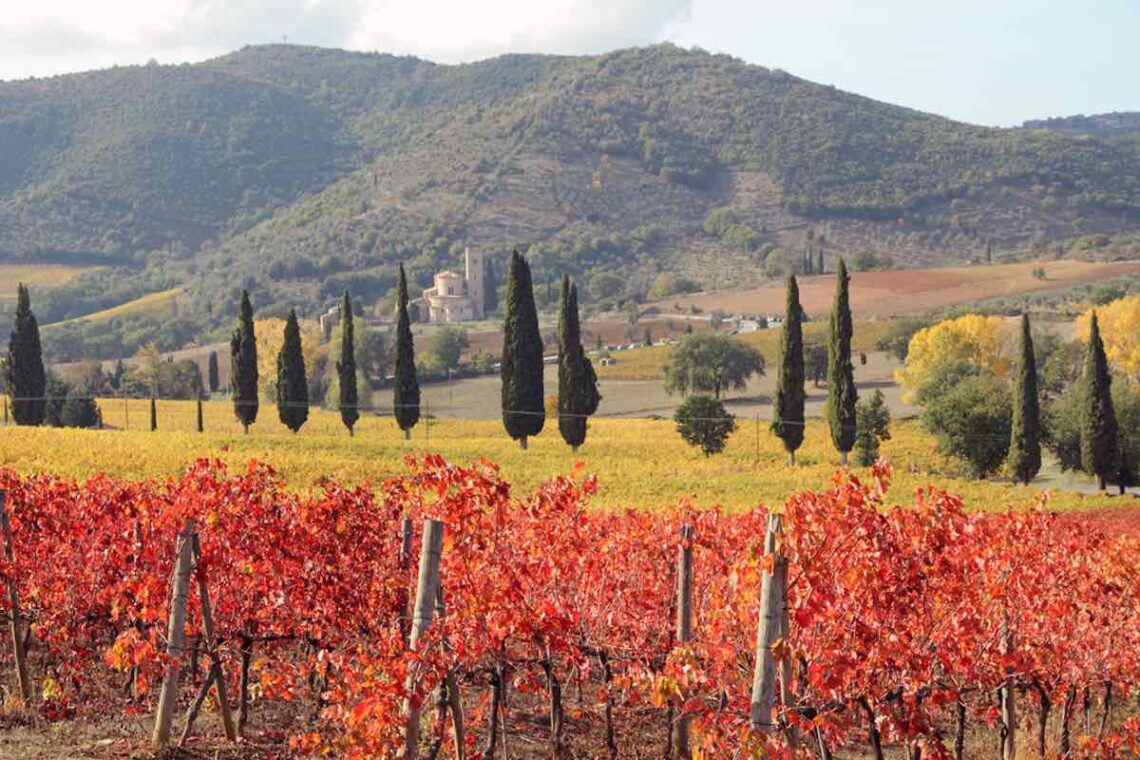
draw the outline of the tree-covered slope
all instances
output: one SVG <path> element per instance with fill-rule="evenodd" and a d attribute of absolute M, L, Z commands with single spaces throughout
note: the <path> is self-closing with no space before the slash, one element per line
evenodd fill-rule
<path fill-rule="evenodd" d="M 733 59 L 665 45 L 588 57 L 517 55 L 450 67 L 406 57 L 276 45 L 250 48 L 200 64 L 130 68 L 0 84 L 0 261 L 94 260 L 119 265 L 108 275 L 124 293 L 184 285 L 183 318 L 205 329 L 232 312 L 237 290 L 249 286 L 256 303 L 282 314 L 291 303 L 310 313 L 332 302 L 344 286 L 371 302 L 391 290 L 397 261 L 407 261 L 411 280 L 423 285 L 437 265 L 455 265 L 464 244 L 501 256 L 514 245 L 529 247 L 536 283 L 549 282 L 566 270 L 578 277 L 586 300 L 643 293 L 659 270 L 678 270 L 707 286 L 762 277 L 798 259 L 809 228 L 825 235 L 827 254 L 874 250 L 907 265 L 969 260 L 989 247 L 1005 254 L 1093 233 L 1140 229 L 1140 154 L 1125 142 L 1047 129 L 994 129 L 969 125 L 872 100 Z M 70 318 L 86 306 L 81 284 L 55 303 Z M 598 275 L 606 272 L 622 275 L 616 293 Z"/>

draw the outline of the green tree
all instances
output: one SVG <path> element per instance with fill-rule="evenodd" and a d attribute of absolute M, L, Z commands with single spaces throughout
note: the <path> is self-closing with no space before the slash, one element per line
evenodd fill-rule
<path fill-rule="evenodd" d="M 416 371 L 413 335 L 410 326 L 407 284 L 403 264 L 399 264 L 397 310 L 396 350 L 394 380 L 394 413 L 398 426 L 404 433 L 406 439 L 410 438 L 411 429 L 417 424 L 420 418 L 420 392 Z"/>
<path fill-rule="evenodd" d="M 102 421 L 100 411 L 95 400 L 88 391 L 72 388 L 67 395 L 61 411 L 61 423 L 63 427 L 96 429 L 102 427 Z"/>
<path fill-rule="evenodd" d="M 48 370 L 46 374 L 44 397 L 44 424 L 49 427 L 63 427 L 62 416 L 63 407 L 70 390 L 69 386 L 55 372 Z"/>
<path fill-rule="evenodd" d="M 820 343 L 810 342 L 804 348 L 805 377 L 810 380 L 817 389 L 828 375 L 828 347 Z"/>
<path fill-rule="evenodd" d="M 522 449 L 527 449 L 527 437 L 541 433 L 545 420 L 543 385 L 543 346 L 538 324 L 529 265 L 516 249 L 511 256 L 505 307 L 506 312 L 501 370 L 502 385 L 501 402 L 504 425 L 511 438 L 518 440 Z"/>
<path fill-rule="evenodd" d="M 488 257 L 484 259 L 484 279 L 483 283 L 484 291 L 484 310 L 485 314 L 490 314 L 496 311 L 498 307 L 498 290 L 499 286 L 498 277 L 492 259 Z"/>
<path fill-rule="evenodd" d="M 858 395 L 853 376 L 854 369 L 851 358 L 851 344 L 853 333 L 852 317 L 849 302 L 849 278 L 844 260 L 839 259 L 836 271 L 836 294 L 829 325 L 828 362 L 828 391 L 827 414 L 833 444 L 840 455 L 840 464 L 846 464 L 849 452 L 854 445 L 856 432 L 856 407 Z"/>
<path fill-rule="evenodd" d="M 284 329 L 283 343 L 277 357 L 277 370 L 276 393 L 279 418 L 283 424 L 296 434 L 306 422 L 309 412 L 308 383 L 302 347 L 299 323 L 294 309 L 290 309 Z"/>
<path fill-rule="evenodd" d="M 1090 332 L 1083 374 L 1081 432 L 1081 454 L 1084 471 L 1096 476 L 1099 489 L 1104 490 L 1108 478 L 1113 477 L 1120 469 L 1117 422 L 1112 401 L 1111 390 L 1112 380 L 1100 333 L 1096 311 L 1091 316 Z"/>
<path fill-rule="evenodd" d="M 894 356 L 901 362 L 905 362 L 907 358 L 911 339 L 917 332 L 930 326 L 931 322 L 925 319 L 913 318 L 901 318 L 890 321 L 883 335 L 876 341 L 875 346 L 878 350 L 886 352 Z"/>
<path fill-rule="evenodd" d="M 243 290 L 241 294 L 239 313 L 239 324 L 231 339 L 231 391 L 233 400 L 235 415 L 242 425 L 244 434 L 248 434 L 250 425 L 255 422 L 259 406 L 257 353 L 252 306 L 247 291 Z"/>
<path fill-rule="evenodd" d="M 674 418 L 677 431 L 685 441 L 691 445 L 700 447 L 706 456 L 723 451 L 729 436 L 736 428 L 736 419 L 726 411 L 722 403 L 711 395 L 701 393 L 690 396 L 676 410 Z"/>
<path fill-rule="evenodd" d="M 804 405 L 805 401 L 804 380 L 805 376 L 802 325 L 802 309 L 799 299 L 798 285 L 793 275 L 787 280 L 786 312 L 779 343 L 779 365 L 776 392 L 771 429 L 783 441 L 790 467 L 795 465 L 795 453 L 802 443 L 804 436 Z"/>
<path fill-rule="evenodd" d="M 587 431 L 587 418 L 596 411 L 601 399 L 597 389 L 597 379 L 594 369 L 581 344 L 577 289 L 570 281 L 569 276 L 564 275 L 560 291 L 558 400 L 559 430 L 564 440 L 575 452 L 584 441 Z"/>
<path fill-rule="evenodd" d="M 1028 485 L 1041 468 L 1041 427 L 1037 369 L 1033 342 L 1028 314 L 1022 314 L 1019 357 L 1014 370 L 1011 437 L 1008 459 L 1008 468 L 1014 479 Z"/>
<path fill-rule="evenodd" d="M 673 349 L 663 369 L 663 382 L 665 390 L 670 394 L 677 392 L 684 394 L 703 392 L 712 393 L 718 400 L 722 392 L 729 389 L 744 390 L 751 375 L 763 376 L 765 367 L 763 357 L 758 350 L 728 336 L 712 332 L 688 334 L 683 336 Z"/>
<path fill-rule="evenodd" d="M 854 446 L 857 456 L 857 465 L 864 467 L 870 467 L 879 456 L 880 442 L 889 439 L 890 412 L 885 403 L 885 398 L 880 390 L 876 390 L 869 400 L 860 400 L 856 406 L 856 433 Z"/>
<path fill-rule="evenodd" d="M 210 351 L 208 357 L 208 364 L 207 371 L 209 392 L 216 393 L 220 385 L 218 356 L 216 351 Z"/>
<path fill-rule="evenodd" d="M 204 432 L 204 415 L 202 394 L 200 393 L 196 399 L 196 430 L 200 433 Z"/>
<path fill-rule="evenodd" d="M 157 414 L 156 399 L 153 395 L 150 397 L 149 412 L 149 428 L 151 432 L 155 432 L 157 429 Z"/>
<path fill-rule="evenodd" d="M 12 415 L 17 425 L 37 426 L 45 421 L 46 370 L 44 366 L 38 324 L 30 305 L 30 295 L 27 287 L 20 282 L 17 292 L 17 303 L 14 321 L 14 329 L 11 334 L 7 358 L 4 365 L 6 386 L 12 397 Z"/>
<path fill-rule="evenodd" d="M 357 383 L 357 371 L 355 357 L 355 339 L 354 316 L 349 293 L 345 289 L 340 306 L 340 320 L 341 336 L 339 356 L 336 363 L 338 386 L 338 406 L 343 424 L 348 430 L 351 437 L 354 433 L 354 427 L 359 417 L 359 403 Z"/>
<path fill-rule="evenodd" d="M 990 373 L 966 373 L 944 393 L 930 395 L 922 417 L 926 427 L 938 437 L 939 449 L 942 453 L 964 460 L 973 476 L 981 478 L 996 471 L 1008 457 L 1011 432 L 1011 407 L 1010 394 L 1006 385 Z"/>
<path fill-rule="evenodd" d="M 450 325 L 445 325 L 436 332 L 432 346 L 432 353 L 438 368 L 444 370 L 459 368 L 462 352 L 470 346 L 467 331 Z"/>

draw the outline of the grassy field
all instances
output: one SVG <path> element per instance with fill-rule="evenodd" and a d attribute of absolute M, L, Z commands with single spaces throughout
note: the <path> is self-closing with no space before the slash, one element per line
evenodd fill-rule
<path fill-rule="evenodd" d="M 131 430 L 111 429 L 98 431 L 11 427 L 0 430 L 0 465 L 25 473 L 50 472 L 83 478 L 101 472 L 129 478 L 173 476 L 198 457 L 216 457 L 237 468 L 254 459 L 273 465 L 292 488 L 317 487 L 327 476 L 350 483 L 377 482 L 403 469 L 405 456 L 436 452 L 459 463 L 488 458 L 499 463 L 514 487 L 526 490 L 555 475 L 569 473 L 580 460 L 585 474 L 597 474 L 601 488 L 597 503 L 608 508 L 661 508 L 687 498 L 700 507 L 746 508 L 757 503 L 779 504 L 795 489 L 826 489 L 836 469 L 825 426 L 819 421 L 810 421 L 797 468 L 787 468 L 781 442 L 770 435 L 764 422 L 743 419 L 724 454 L 707 458 L 681 441 L 669 420 L 601 419 L 591 422 L 589 439 L 576 455 L 563 443 L 551 421 L 525 452 L 506 436 L 498 420 L 437 419 L 417 427 L 411 440 L 405 441 L 390 417 L 364 416 L 351 439 L 335 414 L 315 409 L 303 431 L 295 437 L 279 424 L 274 407 L 264 406 L 250 436 L 243 436 L 227 401 L 207 402 L 205 434 L 194 433 L 194 403 L 165 400 L 158 405 L 159 433 L 137 429 L 147 421 L 147 401 L 135 401 L 129 408 Z M 994 482 L 978 482 L 957 477 L 958 466 L 935 453 L 933 439 L 912 422 L 898 422 L 882 451 L 895 465 L 894 498 L 901 503 L 911 500 L 914 489 L 932 482 L 962 495 L 973 509 L 1023 508 L 1042 490 Z M 1070 509 L 1120 504 L 1116 499 L 1055 490 L 1051 497 L 1052 507 Z M 105 400 L 102 404 L 107 425 L 119 428 L 126 422 L 121 400 Z"/>
<path fill-rule="evenodd" d="M 6 287 L 0 289 L 0 301 L 7 300 L 14 301 L 16 297 L 15 283 L 22 283 L 34 289 L 57 287 L 66 284 L 83 274 L 103 269 L 104 267 L 92 266 L 0 264 L 0 282 L 6 283 Z"/>
<path fill-rule="evenodd" d="M 113 307 L 79 317 L 47 325 L 48 327 L 83 321 L 88 322 L 102 322 L 128 314 L 145 314 L 161 318 L 176 316 L 176 300 L 182 293 L 182 288 L 174 288 L 169 290 L 149 293 L 141 297 Z"/>

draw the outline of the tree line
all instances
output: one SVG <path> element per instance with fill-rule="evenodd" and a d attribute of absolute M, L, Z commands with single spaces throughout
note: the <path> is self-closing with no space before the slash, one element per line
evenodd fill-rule
<path fill-rule="evenodd" d="M 516 249 L 511 255 L 505 299 L 504 338 L 501 365 L 503 423 L 507 433 L 525 449 L 529 438 L 539 434 L 545 425 L 543 344 L 539 327 L 530 272 L 526 259 Z M 558 335 L 558 399 L 559 433 L 575 451 L 586 439 L 588 417 L 595 413 L 600 401 L 596 373 L 581 343 L 577 288 L 568 275 L 562 278 Z M 18 291 L 18 307 L 3 374 L 12 403 L 12 415 L 19 426 L 49 423 L 53 394 L 43 357 L 38 325 L 31 307 L 29 291 L 22 283 Z M 240 294 L 237 324 L 230 341 L 231 372 L 230 391 L 234 413 L 247 435 L 260 411 L 260 377 L 254 310 L 247 290 Z M 393 394 L 394 418 L 407 439 L 421 418 L 421 400 L 406 276 L 402 264 L 398 272 Z M 300 325 L 295 309 L 290 310 L 284 324 L 282 344 L 276 358 L 276 406 L 280 422 L 297 434 L 308 419 L 311 401 Z M 362 412 L 357 367 L 354 309 L 347 289 L 340 300 L 333 395 L 343 424 L 351 436 Z M 209 354 L 209 390 L 216 391 L 219 384 L 217 354 Z M 151 390 L 150 429 L 157 430 L 156 381 Z M 197 378 L 197 430 L 203 430 L 201 378 Z M 82 400 L 98 415 L 95 399 L 85 396 Z"/>

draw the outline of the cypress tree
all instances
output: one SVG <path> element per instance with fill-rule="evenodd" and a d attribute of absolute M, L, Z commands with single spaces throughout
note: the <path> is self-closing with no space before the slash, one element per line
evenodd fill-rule
<path fill-rule="evenodd" d="M 543 346 L 539 330 L 529 265 L 516 249 L 512 253 L 509 270 L 505 308 L 504 340 L 501 367 L 501 401 L 504 426 L 510 436 L 519 441 L 521 449 L 527 449 L 527 437 L 541 433 L 545 420 L 543 389 Z"/>
<path fill-rule="evenodd" d="M 410 326 L 407 285 L 403 264 L 399 266 L 395 370 L 394 413 L 398 425 L 404 433 L 405 439 L 410 439 L 411 429 L 418 423 L 420 416 L 420 391 L 416 372 L 413 335 Z"/>
<path fill-rule="evenodd" d="M 587 417 L 596 411 L 601 398 L 597 389 L 597 379 L 594 369 L 581 344 L 580 326 L 576 285 L 572 285 L 568 276 L 564 275 L 560 290 L 558 406 L 560 434 L 575 452 L 585 439 L 587 430 Z"/>
<path fill-rule="evenodd" d="M 149 424 L 150 426 L 150 431 L 153 432 L 157 430 L 157 418 L 156 399 L 153 393 L 150 398 L 149 412 L 150 420 Z"/>
<path fill-rule="evenodd" d="M 487 257 L 484 261 L 484 310 L 485 314 L 489 314 L 495 311 L 498 307 L 498 285 L 497 274 L 491 259 Z"/>
<path fill-rule="evenodd" d="M 216 351 L 210 351 L 208 358 L 207 378 L 209 391 L 213 393 L 217 391 L 220 384 L 219 375 L 219 371 L 218 356 Z"/>
<path fill-rule="evenodd" d="M 1023 314 L 1021 321 L 1021 334 L 1019 358 L 1015 369 L 1013 392 L 1013 407 L 1010 448 L 1007 465 L 1015 480 L 1027 485 L 1031 482 L 1041 467 L 1041 428 L 1037 370 L 1028 314 Z"/>
<path fill-rule="evenodd" d="M 37 426 L 44 422 L 46 411 L 45 401 L 47 378 L 42 356 L 42 350 L 37 321 L 30 305 L 30 293 L 21 282 L 18 286 L 18 299 L 5 368 L 8 392 L 12 395 L 12 415 L 17 425 Z"/>
<path fill-rule="evenodd" d="M 197 432 L 201 433 L 204 432 L 204 419 L 203 400 L 201 391 L 199 391 L 196 401 L 196 426 Z"/>
<path fill-rule="evenodd" d="M 352 437 L 354 433 L 354 426 L 359 417 L 358 397 L 354 337 L 354 317 L 349 293 L 345 289 L 340 306 L 340 321 L 341 333 L 340 354 L 336 365 L 339 394 L 338 404 L 342 421 Z"/>
<path fill-rule="evenodd" d="M 779 347 L 779 365 L 776 394 L 771 429 L 783 441 L 790 467 L 795 465 L 795 453 L 802 443 L 804 436 L 804 405 L 805 401 L 802 313 L 795 276 L 790 276 L 787 282 L 787 297 L 785 321 L 781 333 Z"/>
<path fill-rule="evenodd" d="M 1097 477 L 1099 489 L 1104 490 L 1108 476 L 1117 474 L 1120 469 L 1119 462 L 1118 429 L 1111 394 L 1111 376 L 1100 333 L 1097 316 L 1094 310 L 1092 315 L 1089 340 L 1083 373 L 1083 390 L 1080 443 L 1083 469 Z"/>
<path fill-rule="evenodd" d="M 243 288 L 240 301 L 238 326 L 231 339 L 231 387 L 235 416 L 241 423 L 245 434 L 249 433 L 249 426 L 255 422 L 259 410 L 257 353 L 253 320 L 253 312 L 248 293 Z"/>
<path fill-rule="evenodd" d="M 840 455 L 840 464 L 847 465 L 848 454 L 854 446 L 857 429 L 856 408 L 858 396 L 853 376 L 853 365 L 851 359 L 851 343 L 853 332 L 852 318 L 849 302 L 849 278 L 844 261 L 840 258 L 836 270 L 836 294 L 829 327 L 828 364 L 828 395 L 827 410 L 833 444 Z"/>
<path fill-rule="evenodd" d="M 293 432 L 297 433 L 307 420 L 309 409 L 308 387 L 298 320 L 294 309 L 290 309 L 284 329 L 284 340 L 277 358 L 277 381 L 276 385 L 278 413 L 281 422 Z"/>

